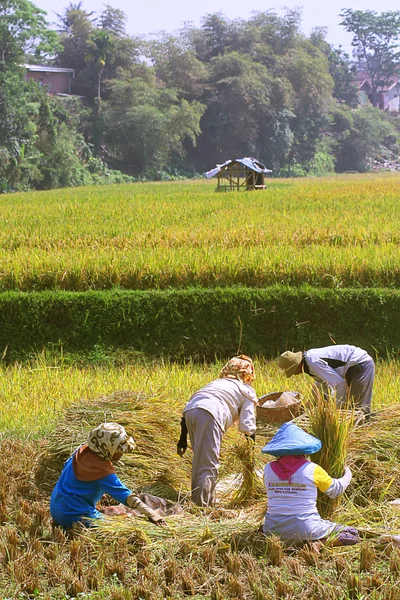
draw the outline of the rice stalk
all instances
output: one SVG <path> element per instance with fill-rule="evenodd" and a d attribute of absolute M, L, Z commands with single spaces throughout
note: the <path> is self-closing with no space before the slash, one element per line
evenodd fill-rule
<path fill-rule="evenodd" d="M 241 435 L 236 442 L 226 453 L 224 457 L 224 467 L 221 473 L 234 473 L 233 479 L 223 495 L 224 499 L 233 507 L 243 505 L 265 496 L 265 490 L 260 475 L 263 465 L 261 461 L 258 457 L 259 451 L 251 439 Z"/>
<path fill-rule="evenodd" d="M 380 410 L 374 418 L 351 432 L 349 447 L 349 458 L 348 462 L 353 474 L 353 479 L 347 492 L 353 503 L 362 506 L 367 505 L 372 499 L 380 504 L 388 500 L 394 500 L 400 497 L 400 404 Z"/>
<path fill-rule="evenodd" d="M 333 396 L 324 397 L 318 394 L 313 401 L 309 403 L 306 409 L 310 424 L 310 430 L 313 435 L 322 441 L 322 449 L 311 457 L 314 462 L 319 465 L 333 478 L 339 478 L 343 476 L 350 436 L 354 420 L 353 411 L 349 410 L 350 403 L 343 408 L 338 406 Z M 340 497 L 332 499 L 318 491 L 317 507 L 320 514 L 323 518 L 329 518 L 341 501 Z"/>

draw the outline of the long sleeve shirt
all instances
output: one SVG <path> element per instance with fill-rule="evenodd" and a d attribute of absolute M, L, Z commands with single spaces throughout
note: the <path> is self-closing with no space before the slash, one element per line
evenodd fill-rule
<path fill-rule="evenodd" d="M 201 408 L 210 412 L 223 432 L 226 432 L 233 423 L 239 421 L 239 430 L 244 433 L 250 435 L 254 434 L 256 430 L 256 412 L 257 398 L 255 390 L 249 385 L 235 379 L 225 378 L 218 378 L 193 394 L 183 411 L 184 414 L 194 408 Z"/>
<path fill-rule="evenodd" d="M 78 521 L 89 523 L 88 519 L 100 518 L 102 514 L 97 510 L 96 505 L 105 493 L 109 494 L 113 499 L 136 510 L 155 521 L 160 520 L 160 516 L 133 494 L 131 490 L 122 483 L 115 473 L 106 476 L 93 481 L 82 481 L 76 477 L 73 467 L 73 454 L 66 462 L 60 477 L 52 493 L 50 501 L 50 513 L 56 523 L 68 528 Z"/>
<path fill-rule="evenodd" d="M 319 385 L 323 387 L 324 391 L 334 394 L 338 402 L 345 400 L 347 387 L 345 376 L 348 370 L 355 365 L 372 359 L 364 349 L 351 345 L 335 345 L 308 350 L 304 352 L 303 363 L 304 372 L 313 377 Z"/>
<path fill-rule="evenodd" d="M 335 498 L 345 491 L 351 480 L 352 475 L 350 469 L 346 468 L 343 477 L 336 479 L 331 477 L 324 469 L 312 462 L 308 462 L 302 466 L 291 476 L 290 481 L 280 479 L 274 472 L 269 463 L 264 468 L 264 478 L 268 499 L 268 507 L 263 529 L 265 534 L 274 533 L 284 540 L 293 540 L 320 539 L 327 536 L 337 525 L 321 518 L 317 509 L 317 491 L 319 490 L 331 498 Z"/>

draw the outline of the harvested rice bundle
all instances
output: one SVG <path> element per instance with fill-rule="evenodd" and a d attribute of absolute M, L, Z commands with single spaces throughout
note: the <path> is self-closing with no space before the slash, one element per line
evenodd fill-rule
<path fill-rule="evenodd" d="M 348 407 L 341 408 L 337 406 L 336 402 L 334 397 L 330 396 L 326 398 L 318 394 L 311 403 L 306 408 L 310 424 L 310 432 L 322 442 L 322 449 L 313 456 L 313 461 L 319 465 L 334 478 L 339 478 L 343 476 L 350 436 L 354 421 L 351 409 L 349 412 Z M 330 517 L 340 502 L 340 497 L 332 499 L 318 492 L 317 506 L 320 514 L 324 519 Z"/>
<path fill-rule="evenodd" d="M 396 405 L 381 411 L 371 420 L 353 428 L 349 433 L 347 464 L 352 469 L 353 479 L 346 493 L 355 506 L 367 506 L 370 500 L 376 501 L 393 500 L 400 497 L 400 405 Z M 311 432 L 311 421 L 314 404 L 309 404 L 306 414 L 296 419 L 298 425 Z M 342 408 L 342 414 L 345 418 L 357 420 L 359 411 L 353 410 L 346 411 Z"/>
<path fill-rule="evenodd" d="M 180 543 L 184 542 L 187 546 L 197 547 L 201 545 L 226 542 L 234 535 L 254 532 L 259 525 L 259 515 L 252 511 L 246 514 L 242 512 L 230 518 L 219 518 L 213 521 L 212 514 L 197 515 L 187 511 L 178 515 L 166 517 L 167 527 L 154 527 L 147 520 L 140 517 L 133 518 L 129 516 L 105 518 L 98 522 L 96 526 L 85 531 L 82 535 L 86 537 L 93 542 L 108 543 L 117 538 L 125 537 L 135 546 L 145 546 L 149 548 L 161 548 L 174 542 Z"/>
<path fill-rule="evenodd" d="M 224 466 L 223 473 L 235 473 L 224 495 L 224 499 L 232 506 L 239 506 L 250 502 L 265 496 L 265 489 L 262 480 L 262 471 L 264 465 L 259 457 L 259 449 L 256 450 L 255 444 L 250 439 L 240 436 L 235 445 L 230 448 L 224 456 Z"/>
<path fill-rule="evenodd" d="M 117 466 L 118 473 L 128 486 L 172 499 L 176 498 L 176 490 L 189 487 L 190 475 L 189 461 L 177 456 L 175 442 L 180 417 L 179 412 L 170 401 L 159 396 L 150 397 L 130 391 L 119 391 L 92 401 L 80 400 L 68 408 L 61 417 L 57 427 L 49 438 L 46 452 L 41 458 L 40 467 L 37 473 L 37 482 L 43 488 L 51 489 L 59 475 L 64 462 L 80 444 L 86 441 L 88 433 L 101 422 L 112 421 L 123 425 L 126 430 L 137 442 L 137 450 L 131 455 L 127 455 Z"/>

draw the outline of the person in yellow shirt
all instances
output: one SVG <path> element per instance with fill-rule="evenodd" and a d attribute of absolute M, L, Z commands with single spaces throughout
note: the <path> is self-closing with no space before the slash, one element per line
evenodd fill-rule
<path fill-rule="evenodd" d="M 317 489 L 334 499 L 344 492 L 350 483 L 352 475 L 350 469 L 346 466 L 344 475 L 337 479 L 332 477 L 318 465 L 306 459 L 306 455 L 312 454 L 320 450 L 322 446 L 321 441 L 307 433 L 290 421 L 283 424 L 269 443 L 261 451 L 277 458 L 265 466 L 264 478 L 268 499 L 268 506 L 262 530 L 267 536 L 275 534 L 288 543 L 295 543 L 320 541 L 324 542 L 328 540 L 335 545 L 353 545 L 360 541 L 357 529 L 323 519 L 319 514 L 317 508 Z"/>

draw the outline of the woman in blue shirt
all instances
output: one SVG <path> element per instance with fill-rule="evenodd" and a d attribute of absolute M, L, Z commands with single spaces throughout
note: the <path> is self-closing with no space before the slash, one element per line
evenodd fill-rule
<path fill-rule="evenodd" d="M 116 423 L 103 423 L 90 432 L 87 442 L 78 448 L 66 462 L 60 477 L 54 488 L 50 501 L 50 511 L 54 524 L 69 529 L 76 521 L 89 525 L 88 519 L 95 519 L 103 516 L 95 506 L 106 492 L 117 501 L 143 514 L 152 522 L 158 525 L 165 524 L 163 517 L 146 505 L 125 486 L 116 475 L 113 463 L 117 462 L 124 453 L 132 452 L 135 446 L 133 438 L 127 436 L 124 428 Z"/>

